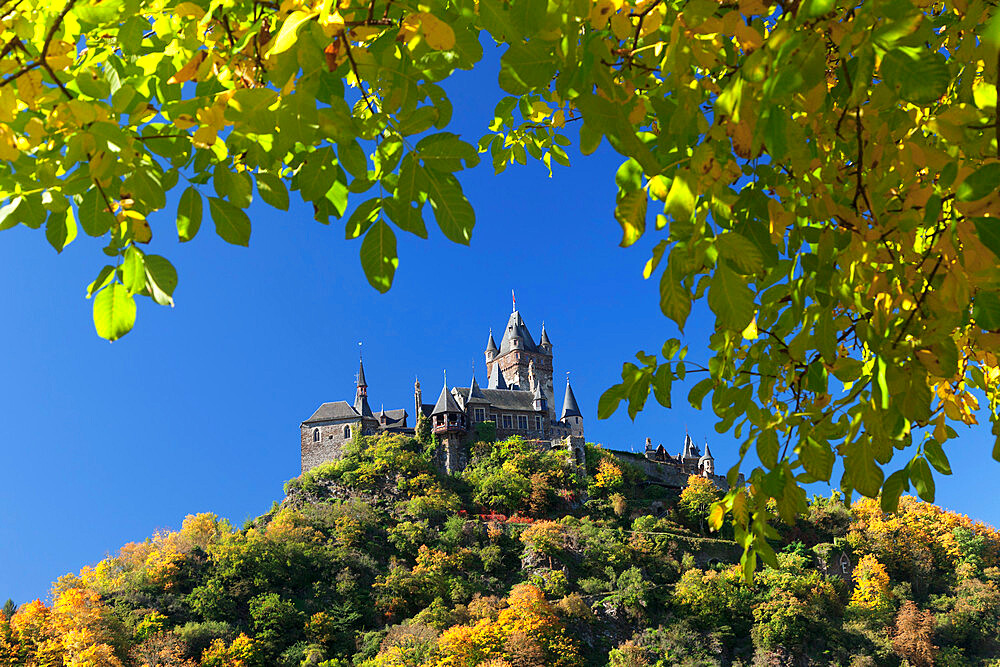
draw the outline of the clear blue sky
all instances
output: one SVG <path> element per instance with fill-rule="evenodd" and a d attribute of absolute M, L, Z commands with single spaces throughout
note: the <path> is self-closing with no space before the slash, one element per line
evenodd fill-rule
<path fill-rule="evenodd" d="M 320 226 L 302 204 L 285 214 L 254 205 L 251 248 L 230 247 L 214 236 L 207 220 L 195 242 L 179 245 L 172 230 L 172 208 L 153 221 L 154 239 L 147 251 L 169 257 L 181 276 L 174 310 L 141 301 L 137 329 L 112 345 L 95 336 L 85 289 L 104 262 L 98 242 L 80 238 L 58 257 L 39 233 L 20 228 L 0 234 L 0 306 L 2 313 L 0 371 L 0 602 L 10 596 L 18 603 L 47 595 L 51 582 L 161 528 L 178 527 L 187 513 L 213 512 L 239 523 L 264 512 L 282 496 L 282 482 L 299 474 L 299 424 L 323 401 L 353 399 L 358 341 L 363 341 L 370 400 L 374 409 L 412 406 L 413 378 L 419 375 L 427 395 L 438 392 L 444 368 L 452 384 L 466 385 L 474 362 L 484 383 L 483 355 L 489 328 L 502 329 L 509 313 L 511 288 L 516 290 L 520 311 L 536 337 L 543 318 L 554 346 L 558 409 L 561 405 L 564 373 L 570 370 L 590 441 L 621 449 L 640 448 L 646 435 L 679 452 L 685 427 L 700 445 L 707 437 L 722 471 L 735 462 L 735 441 L 714 431 L 714 415 L 689 408 L 684 387 L 675 387 L 675 409 L 663 409 L 652 400 L 633 424 L 622 411 L 606 422 L 596 420 L 597 400 L 639 348 L 655 352 L 677 329 L 658 310 L 657 284 L 642 280 L 641 269 L 658 236 L 654 231 L 630 249 L 619 249 L 620 231 L 612 216 L 618 159 L 605 147 L 589 159 L 575 155 L 573 169 L 558 169 L 551 179 L 540 165 L 512 168 L 497 178 L 487 164 L 460 176 L 479 217 L 470 248 L 451 244 L 434 229 L 428 242 L 399 232 L 400 265 L 392 291 L 381 296 L 368 286 L 357 259 L 359 243 L 343 241 L 343 223 Z M 938 480 L 938 504 L 998 525 L 1000 514 L 992 494 L 999 465 L 991 460 L 989 426 L 967 430 L 947 449 L 956 475 Z M 473 144 L 493 114 L 495 73 L 462 74 L 451 88 L 460 132 Z M 696 310 L 685 333 L 694 359 L 706 359 L 706 318 Z"/>

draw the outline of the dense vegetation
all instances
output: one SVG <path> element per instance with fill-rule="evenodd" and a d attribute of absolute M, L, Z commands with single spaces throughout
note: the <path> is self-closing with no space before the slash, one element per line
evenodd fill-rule
<path fill-rule="evenodd" d="M 812 499 L 807 514 L 792 526 L 773 526 L 780 567 L 758 570 L 748 584 L 737 564 L 740 546 L 703 532 L 715 488 L 695 476 L 681 494 L 646 484 L 637 472 L 598 447 L 587 446 L 587 477 L 560 451 L 541 451 L 521 439 L 475 445 L 469 467 L 458 477 L 436 473 L 427 446 L 400 436 L 355 439 L 343 459 L 316 468 L 287 483 L 285 500 L 239 530 L 211 514 L 188 515 L 179 531 L 162 533 L 54 583 L 51 605 L 39 601 L 0 610 L 0 665 L 33 665 L 261 667 L 275 665 L 472 667 L 702 665 L 1000 665 L 1000 535 L 996 530 L 904 495 L 897 514 L 883 515 L 877 501 L 865 499 L 848 506 L 839 496 Z M 841 576 L 841 554 L 849 557 L 854 580 Z"/>

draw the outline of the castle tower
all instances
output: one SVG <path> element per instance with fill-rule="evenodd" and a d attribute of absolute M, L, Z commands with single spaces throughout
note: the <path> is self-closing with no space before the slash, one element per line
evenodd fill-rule
<path fill-rule="evenodd" d="M 354 404 L 354 409 L 364 418 L 366 417 L 374 419 L 374 415 L 369 405 L 367 395 L 367 385 L 364 372 L 363 361 L 359 356 L 359 370 L 357 380 L 356 394 Z"/>
<path fill-rule="evenodd" d="M 711 454 L 707 441 L 705 447 L 705 453 L 699 458 L 699 466 L 702 476 L 707 477 L 714 475 L 714 459 Z"/>
<path fill-rule="evenodd" d="M 414 416 L 414 425 L 418 424 L 420 419 L 423 418 L 422 403 L 422 393 L 419 378 L 415 378 L 414 392 Z"/>
<path fill-rule="evenodd" d="M 554 396 L 551 344 L 546 333 L 545 342 L 542 346 L 535 343 L 518 310 L 514 309 L 510 316 L 493 363 L 499 367 L 508 387 L 529 391 L 533 390 L 529 370 L 533 361 L 536 380 L 541 386 L 543 393 L 547 396 Z M 549 419 L 555 421 L 555 408 L 549 405 Z"/>
<path fill-rule="evenodd" d="M 687 465 L 697 467 L 700 459 L 701 459 L 701 454 L 698 449 L 694 444 L 689 434 L 685 434 L 685 438 L 684 447 L 681 456 L 682 462 Z"/>
<path fill-rule="evenodd" d="M 564 403 L 560 419 L 562 422 L 570 427 L 571 436 L 583 436 L 583 428 L 582 415 L 580 411 L 568 377 L 564 399 Z"/>
<path fill-rule="evenodd" d="M 432 412 L 432 431 L 438 438 L 441 444 L 438 454 L 440 466 L 447 472 L 452 473 L 460 471 L 463 466 L 460 460 L 461 444 L 462 437 L 467 433 L 467 421 L 466 416 L 449 390 L 446 381 Z"/>
<path fill-rule="evenodd" d="M 497 355 L 498 349 L 493 337 L 492 328 L 490 330 L 487 347 L 485 351 L 487 377 L 489 377 L 491 373 L 494 360 Z"/>

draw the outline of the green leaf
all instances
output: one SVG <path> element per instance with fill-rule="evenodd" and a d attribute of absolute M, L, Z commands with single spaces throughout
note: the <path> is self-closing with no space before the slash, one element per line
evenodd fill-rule
<path fill-rule="evenodd" d="M 688 395 L 688 401 L 693 408 L 700 410 L 702 407 L 702 403 L 705 397 L 714 387 L 715 381 L 710 378 L 705 378 L 693 386 Z"/>
<path fill-rule="evenodd" d="M 288 50 L 294 45 L 297 40 L 297 32 L 305 22 L 317 15 L 313 12 L 293 11 L 288 16 L 282 24 L 267 53 L 268 56 L 278 54 Z"/>
<path fill-rule="evenodd" d="M 170 262 L 162 256 L 154 255 L 146 255 L 145 260 L 147 283 L 150 290 L 150 294 L 156 303 L 167 306 L 174 306 L 172 295 L 178 283 L 176 270 Z"/>
<path fill-rule="evenodd" d="M 444 172 L 455 172 L 463 169 L 463 163 L 470 168 L 476 166 L 479 162 L 478 152 L 476 147 L 461 140 L 457 135 L 445 132 L 430 135 L 422 139 L 416 146 L 416 152 L 427 167 Z"/>
<path fill-rule="evenodd" d="M 461 187 L 456 178 L 451 174 L 443 174 L 426 168 L 428 194 L 437 224 L 448 239 L 454 242 L 466 245 L 470 243 L 471 235 L 475 222 L 475 215 L 474 210 L 462 191 Z"/>
<path fill-rule="evenodd" d="M 759 459 L 765 467 L 772 470 L 777 467 L 778 456 L 779 452 L 779 445 L 777 435 L 773 429 L 767 428 L 762 431 L 758 436 L 756 440 L 756 452 Z"/>
<path fill-rule="evenodd" d="M 872 498 L 876 497 L 882 485 L 885 475 L 875 461 L 875 455 L 868 435 L 862 435 L 859 439 L 848 446 L 844 458 L 845 474 L 852 486 L 865 496 Z"/>
<path fill-rule="evenodd" d="M 973 317 L 976 323 L 981 327 L 986 330 L 994 331 L 1000 329 L 1000 296 L 995 292 L 990 292 L 979 290 L 975 296 L 973 304 Z"/>
<path fill-rule="evenodd" d="M 967 177 L 959 186 L 956 191 L 955 198 L 959 201 L 976 201 L 1000 190 L 1000 162 L 991 162 L 981 167 Z M 981 221 L 994 229 L 991 233 L 998 235 L 995 229 L 1000 222 L 994 218 L 976 218 L 977 232 Z M 994 244 L 987 246 L 1000 256 L 1000 248 L 994 238 Z M 983 242 L 987 242 L 980 231 L 980 237 Z"/>
<path fill-rule="evenodd" d="M 379 196 L 368 200 L 357 206 L 354 211 L 348 219 L 345 228 L 345 238 L 349 240 L 360 237 L 368 231 L 379 217 L 382 206 L 382 200 Z"/>
<path fill-rule="evenodd" d="M 95 296 L 93 304 L 93 317 L 96 331 L 99 336 L 110 341 L 117 340 L 129 332 L 134 326 L 136 314 L 135 302 L 124 286 L 118 283 L 114 283 L 104 289 Z"/>
<path fill-rule="evenodd" d="M 764 270 L 764 260 L 763 256 L 754 243 L 737 232 L 726 232 L 716 237 L 716 245 L 721 256 L 728 260 L 746 274 L 757 274 Z"/>
<path fill-rule="evenodd" d="M 125 252 L 122 264 L 122 280 L 123 286 L 127 289 L 130 294 L 137 294 L 144 291 L 146 284 L 146 280 L 145 263 L 143 259 L 143 253 L 133 246 L 130 246 Z"/>
<path fill-rule="evenodd" d="M 189 186 L 182 194 L 179 201 L 176 222 L 178 237 L 181 242 L 191 241 L 200 229 L 203 213 L 203 207 L 202 198 L 195 188 Z"/>
<path fill-rule="evenodd" d="M 709 306 L 716 316 L 717 323 L 719 327 L 740 332 L 746 328 L 754 316 L 754 297 L 752 292 L 741 277 L 725 265 L 720 263 L 717 267 L 710 286 L 708 296 L 708 302 Z"/>
<path fill-rule="evenodd" d="M 677 173 L 671 183 L 665 202 L 665 212 L 680 222 L 688 222 L 693 215 L 696 200 L 692 186 L 693 177 L 689 172 L 681 170 Z"/>
<path fill-rule="evenodd" d="M 880 73 L 884 83 L 894 88 L 902 99 L 918 104 L 928 104 L 939 98 L 947 92 L 951 77 L 945 56 L 922 47 L 897 47 L 888 51 L 881 61 Z"/>
<path fill-rule="evenodd" d="M 615 217 L 623 229 L 623 236 L 620 246 L 627 247 L 636 242 L 642 235 L 645 229 L 645 222 L 648 199 L 646 191 L 640 189 L 619 195 L 615 211 Z"/>
<path fill-rule="evenodd" d="M 427 239 L 428 235 L 425 223 L 422 216 L 422 205 L 414 205 L 409 201 L 404 201 L 393 198 L 384 198 L 382 204 L 384 209 L 390 220 L 403 230 L 414 234 L 420 238 Z"/>
<path fill-rule="evenodd" d="M 949 461 L 941 445 L 937 440 L 932 438 L 923 443 L 924 455 L 928 462 L 940 473 L 944 475 L 952 475 Z"/>
<path fill-rule="evenodd" d="M 620 403 L 625 397 L 625 389 L 623 384 L 619 384 L 613 386 L 604 392 L 599 399 L 598 408 L 598 419 L 607 419 L 616 411 Z"/>
<path fill-rule="evenodd" d="M 410 115 L 400 120 L 396 130 L 403 136 L 418 134 L 427 130 L 434 125 L 440 112 L 433 106 L 424 106 L 417 109 Z"/>
<path fill-rule="evenodd" d="M 652 386 L 656 400 L 664 407 L 668 408 L 672 408 L 672 399 L 671 394 L 673 374 L 669 364 L 659 366 L 654 375 Z"/>
<path fill-rule="evenodd" d="M 289 195 L 286 187 L 282 179 L 275 175 L 267 172 L 259 172 L 256 176 L 257 188 L 261 198 L 267 204 L 279 210 L 287 211 L 289 207 Z"/>
<path fill-rule="evenodd" d="M 679 274 L 672 256 L 661 277 L 660 284 L 660 303 L 661 311 L 678 325 L 679 329 L 683 331 L 686 320 L 691 311 L 691 296 L 680 280 Z"/>
<path fill-rule="evenodd" d="M 22 201 L 22 197 L 15 197 L 6 204 L 0 207 L 0 231 L 10 229 L 18 224 L 17 216 L 13 215 L 16 210 L 20 205 Z"/>
<path fill-rule="evenodd" d="M 379 219 L 368 231 L 361 245 L 360 254 L 361 263 L 370 284 L 378 291 L 384 293 L 390 288 L 398 262 L 396 251 L 396 238 L 390 227 Z"/>
<path fill-rule="evenodd" d="M 228 243 L 248 247 L 251 233 L 251 221 L 243 210 L 224 200 L 209 196 L 209 204 L 210 214 L 214 222 L 217 234 Z"/>
<path fill-rule="evenodd" d="M 368 167 L 368 159 L 360 145 L 357 141 L 352 139 L 351 141 L 339 143 L 337 147 L 337 156 L 340 163 L 349 174 L 359 179 L 367 177 Z"/>
<path fill-rule="evenodd" d="M 808 436 L 801 440 L 796 450 L 799 454 L 799 458 L 807 473 L 818 481 L 829 481 L 831 475 L 835 457 L 829 443 Z"/>
<path fill-rule="evenodd" d="M 978 217 L 973 219 L 977 235 L 982 243 L 1000 258 L 1000 219 L 987 217 Z"/>
<path fill-rule="evenodd" d="M 909 473 L 907 467 L 893 473 L 888 477 L 883 485 L 880 502 L 882 511 L 886 513 L 893 513 L 897 510 L 899 498 L 902 492 L 909 489 L 908 480 Z"/>
<path fill-rule="evenodd" d="M 95 237 L 101 236 L 107 232 L 115 221 L 114 215 L 108 210 L 106 201 L 95 186 L 84 193 L 78 207 L 77 215 L 81 226 L 87 235 Z"/>
<path fill-rule="evenodd" d="M 65 211 L 50 213 L 46 225 L 46 238 L 55 250 L 59 253 L 71 242 L 74 240 L 77 234 L 77 225 L 73 213 L 72 208 L 68 207 Z"/>
<path fill-rule="evenodd" d="M 909 476 L 920 498 L 927 502 L 934 502 L 935 496 L 935 485 L 932 473 L 928 464 L 924 458 L 914 458 L 909 465 Z"/>

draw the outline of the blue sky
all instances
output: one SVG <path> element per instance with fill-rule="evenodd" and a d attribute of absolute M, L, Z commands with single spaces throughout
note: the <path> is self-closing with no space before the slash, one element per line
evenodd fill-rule
<path fill-rule="evenodd" d="M 654 231 L 630 249 L 617 248 L 621 233 L 612 216 L 618 160 L 605 146 L 592 157 L 575 156 L 572 169 L 557 168 L 551 179 L 542 166 L 514 167 L 497 177 L 486 163 L 459 176 L 479 216 L 470 248 L 452 244 L 434 229 L 428 242 L 399 232 L 400 266 L 391 292 L 379 296 L 364 279 L 357 256 L 360 241 L 343 241 L 343 222 L 322 226 L 302 204 L 283 214 L 254 204 L 251 248 L 235 248 L 215 237 L 207 221 L 194 243 L 178 244 L 172 228 L 172 208 L 153 221 L 154 239 L 147 251 L 167 256 L 179 270 L 173 310 L 142 300 L 136 330 L 112 345 L 96 337 L 84 289 L 104 263 L 98 242 L 80 238 L 57 257 L 40 232 L 17 228 L 0 236 L 0 313 L 0 444 L 0 598 L 22 602 L 47 595 L 51 582 L 161 528 L 178 527 L 187 513 L 214 512 L 239 524 L 266 511 L 281 496 L 282 483 L 299 473 L 298 425 L 324 400 L 353 400 L 358 341 L 363 341 L 371 406 L 411 408 L 414 376 L 419 376 L 426 396 L 438 393 L 446 369 L 451 384 L 466 385 L 474 363 L 484 383 L 483 353 L 490 327 L 502 330 L 510 310 L 510 290 L 516 290 L 519 309 L 536 338 L 543 318 L 554 346 L 557 402 L 561 409 L 564 373 L 570 370 L 590 441 L 621 449 L 640 448 L 647 435 L 679 452 L 686 428 L 700 446 L 707 437 L 721 470 L 735 462 L 735 441 L 714 431 L 714 415 L 689 408 L 684 387 L 675 387 L 675 408 L 667 411 L 651 400 L 633 424 L 622 411 L 607 421 L 596 420 L 597 400 L 639 348 L 654 352 L 678 330 L 659 312 L 656 281 L 643 281 L 641 268 L 659 237 Z M 938 504 L 998 525 L 1000 511 L 990 499 L 999 465 L 991 460 L 989 426 L 965 430 L 947 449 L 956 475 L 938 479 Z M 459 131 L 473 144 L 492 116 L 494 74 L 461 74 L 452 89 Z M 705 359 L 709 319 L 696 309 L 685 333 L 693 359 Z"/>

